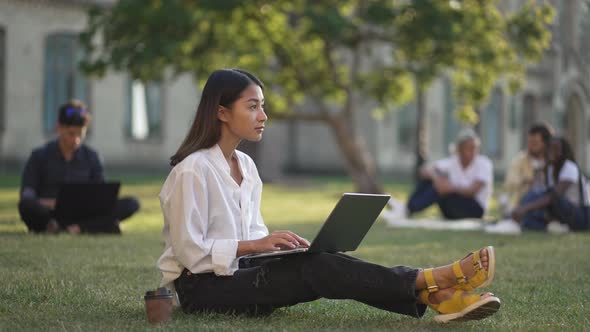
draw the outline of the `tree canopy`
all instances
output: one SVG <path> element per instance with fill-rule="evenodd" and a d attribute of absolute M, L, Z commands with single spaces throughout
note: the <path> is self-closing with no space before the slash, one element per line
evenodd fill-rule
<path fill-rule="evenodd" d="M 159 79 L 169 70 L 175 73 L 191 72 L 200 80 L 205 79 L 212 70 L 225 67 L 239 67 L 252 71 L 270 87 L 266 92 L 270 111 L 276 114 L 290 114 L 300 119 L 322 121 L 331 126 L 352 175 L 365 172 L 364 180 L 354 178 L 360 190 L 378 191 L 372 159 L 363 148 L 354 129 L 354 112 L 358 112 L 360 99 L 372 99 L 378 102 L 377 110 L 391 110 L 393 105 L 411 100 L 416 86 L 425 87 L 442 73 L 453 77 L 455 95 L 462 106 L 462 118 L 469 121 L 477 121 L 473 108 L 484 101 L 499 78 L 506 77 L 515 88 L 522 81 L 527 61 L 539 59 L 551 36 L 546 26 L 551 22 L 553 10 L 547 5 L 528 4 L 514 13 L 501 12 L 494 0 L 422 0 L 404 1 L 382 0 L 200 0 L 122 0 L 110 9 L 92 9 L 89 14 L 89 24 L 81 39 L 89 54 L 81 66 L 89 73 L 100 75 L 110 68 L 129 72 L 133 77 L 145 80 Z M 306 99 L 307 109 L 299 108 Z"/>

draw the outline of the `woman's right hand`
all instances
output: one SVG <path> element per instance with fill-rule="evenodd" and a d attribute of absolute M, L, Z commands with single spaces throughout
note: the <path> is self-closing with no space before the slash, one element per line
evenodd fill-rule
<path fill-rule="evenodd" d="M 293 249 L 299 247 L 309 247 L 310 243 L 305 239 L 290 231 L 274 231 L 265 237 L 258 240 L 253 241 L 254 247 L 254 252 L 265 252 L 282 250 L 289 249 Z"/>
<path fill-rule="evenodd" d="M 275 231 L 264 237 L 257 240 L 247 240 L 238 242 L 237 257 L 254 253 L 268 252 L 289 249 L 293 249 L 299 247 L 309 247 L 310 243 L 305 239 L 290 231 Z"/>

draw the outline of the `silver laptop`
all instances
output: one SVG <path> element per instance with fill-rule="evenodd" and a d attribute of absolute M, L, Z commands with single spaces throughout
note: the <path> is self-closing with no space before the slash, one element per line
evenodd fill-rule
<path fill-rule="evenodd" d="M 309 248 L 297 248 L 293 249 L 251 254 L 239 257 L 242 259 L 253 259 L 276 256 L 310 253 L 325 252 L 343 252 L 356 250 L 360 243 L 367 233 L 389 200 L 391 195 L 375 194 L 344 193 L 330 214 L 317 235 L 311 244 Z"/>

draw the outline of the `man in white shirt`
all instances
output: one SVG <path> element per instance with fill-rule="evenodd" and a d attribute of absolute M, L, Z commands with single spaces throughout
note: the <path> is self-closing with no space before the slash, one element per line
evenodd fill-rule
<path fill-rule="evenodd" d="M 456 141 L 456 155 L 435 162 L 422 168 L 420 174 L 422 178 L 414 192 L 405 206 L 393 200 L 390 203 L 394 212 L 384 215 L 390 225 L 395 225 L 396 220 L 402 220 L 409 214 L 421 211 L 437 203 L 444 217 L 451 220 L 467 218 L 481 218 L 484 214 L 492 192 L 493 178 L 493 167 L 491 162 L 487 157 L 478 154 L 480 141 L 477 135 L 470 129 L 461 131 Z"/>

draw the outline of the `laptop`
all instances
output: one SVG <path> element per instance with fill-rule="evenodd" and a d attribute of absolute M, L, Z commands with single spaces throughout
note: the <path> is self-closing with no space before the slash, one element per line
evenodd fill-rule
<path fill-rule="evenodd" d="M 242 259 L 254 259 L 288 255 L 308 253 L 327 252 L 333 253 L 340 252 L 352 251 L 356 250 L 360 243 L 367 233 L 389 200 L 391 195 L 377 194 L 344 193 L 330 214 L 320 230 L 308 248 L 298 248 L 286 250 L 250 254 L 239 257 Z"/>
<path fill-rule="evenodd" d="M 63 226 L 75 223 L 82 223 L 86 220 L 94 219 L 104 217 L 113 217 L 120 187 L 120 182 L 107 182 L 105 183 L 65 183 L 60 185 L 56 199 L 56 203 L 54 215 L 56 220 Z"/>

